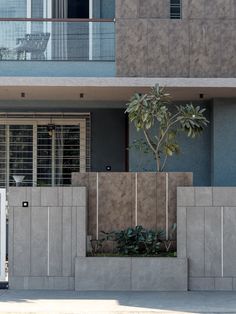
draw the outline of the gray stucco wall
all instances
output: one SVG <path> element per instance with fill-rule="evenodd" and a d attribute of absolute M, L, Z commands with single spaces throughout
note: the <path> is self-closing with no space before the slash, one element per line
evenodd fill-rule
<path fill-rule="evenodd" d="M 236 240 L 235 223 L 236 225 L 236 188 L 211 187 L 195 188 L 188 188 L 181 187 L 177 189 L 177 253 L 179 258 L 188 258 L 189 262 L 189 290 L 236 290 L 236 266 L 235 262 L 236 256 L 235 250 Z"/>
<path fill-rule="evenodd" d="M 162 1 L 150 0 L 145 1 L 131 0 L 117 0 L 116 9 L 117 56 L 117 76 L 162 77 L 235 77 L 236 70 L 235 43 L 236 26 L 235 21 L 236 3 L 232 0 L 183 0 L 183 20 L 173 20 L 169 19 L 169 1 L 161 0 Z"/>

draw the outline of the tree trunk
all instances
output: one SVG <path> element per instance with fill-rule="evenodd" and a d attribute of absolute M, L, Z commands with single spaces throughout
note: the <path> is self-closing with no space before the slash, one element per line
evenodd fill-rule
<path fill-rule="evenodd" d="M 161 168 L 160 162 L 161 163 L 160 159 L 159 154 L 154 155 L 156 156 L 157 172 L 160 172 Z"/>

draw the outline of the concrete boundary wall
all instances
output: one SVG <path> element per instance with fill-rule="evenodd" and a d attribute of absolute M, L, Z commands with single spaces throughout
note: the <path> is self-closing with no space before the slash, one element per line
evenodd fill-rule
<path fill-rule="evenodd" d="M 75 267 L 75 290 L 82 291 L 94 290 L 101 291 L 173 291 L 187 291 L 188 287 L 188 270 L 187 259 L 183 258 L 131 257 L 82 257 L 76 258 Z"/>
<path fill-rule="evenodd" d="M 177 250 L 179 258 L 188 258 L 189 262 L 189 290 L 236 290 L 236 229 L 236 188 L 208 187 L 180 187 L 177 192 L 177 224 L 178 228 L 177 233 Z"/>
<path fill-rule="evenodd" d="M 74 280 L 75 274 L 74 269 L 75 257 L 86 257 L 86 188 L 82 187 L 43 187 L 31 188 L 20 187 L 16 188 L 10 188 L 9 193 L 9 285 L 10 289 L 47 289 L 74 290 Z M 28 207 L 23 207 L 23 202 L 28 202 Z"/>

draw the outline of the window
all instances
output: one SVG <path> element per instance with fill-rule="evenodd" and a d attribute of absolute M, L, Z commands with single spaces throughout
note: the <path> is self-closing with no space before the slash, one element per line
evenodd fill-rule
<path fill-rule="evenodd" d="M 87 0 L 69 0 L 68 3 L 68 18 L 83 18 L 88 19 L 89 17 L 89 1 Z"/>
<path fill-rule="evenodd" d="M 62 118 L 58 115 L 40 117 L 28 118 L 17 118 L 0 119 L 0 187 L 16 186 L 14 176 L 23 176 L 22 186 L 65 186 L 71 184 L 71 172 L 83 172 L 90 171 L 90 117 L 88 113 L 86 115 L 73 115 Z"/>
<path fill-rule="evenodd" d="M 170 0 L 170 18 L 173 19 L 181 19 L 182 15 L 181 12 L 182 14 L 181 10 L 182 12 L 181 5 L 181 0 Z"/>

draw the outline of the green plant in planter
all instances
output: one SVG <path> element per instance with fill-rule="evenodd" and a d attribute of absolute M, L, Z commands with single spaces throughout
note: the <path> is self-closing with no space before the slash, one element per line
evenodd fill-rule
<path fill-rule="evenodd" d="M 157 166 L 157 171 L 163 171 L 166 164 L 167 158 L 179 152 L 180 148 L 177 142 L 177 135 L 181 132 L 185 132 L 188 137 L 194 138 L 202 132 L 209 122 L 204 115 L 206 109 L 190 104 L 176 106 L 170 111 L 170 95 L 166 93 L 165 89 L 157 85 L 147 94 L 134 94 L 127 106 L 126 113 L 128 113 L 130 121 L 134 123 L 136 128 L 138 131 L 142 130 L 148 145 L 156 160 Z"/>
<path fill-rule="evenodd" d="M 157 255 L 160 251 L 160 244 L 164 235 L 164 231 L 157 231 L 145 229 L 141 226 L 137 226 L 134 228 L 128 228 L 124 230 L 111 232 L 110 234 L 113 235 L 114 240 L 117 244 L 117 250 L 119 254 L 124 255 Z"/>

